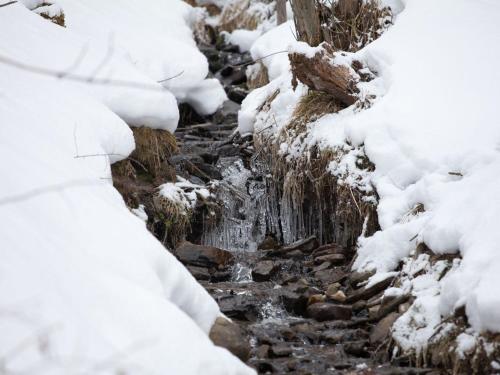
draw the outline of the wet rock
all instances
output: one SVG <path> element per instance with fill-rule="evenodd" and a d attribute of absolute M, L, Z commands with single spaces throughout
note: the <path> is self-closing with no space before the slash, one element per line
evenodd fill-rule
<path fill-rule="evenodd" d="M 208 269 L 204 267 L 190 266 L 189 265 L 185 267 L 189 270 L 189 271 L 195 278 L 197 280 L 210 280 L 211 276 Z"/>
<path fill-rule="evenodd" d="M 252 271 L 252 277 L 254 281 L 260 282 L 265 281 L 270 281 L 271 277 L 275 275 L 279 267 L 272 261 L 268 260 L 264 260 L 257 263 L 257 264 Z"/>
<path fill-rule="evenodd" d="M 224 296 L 218 299 L 217 303 L 218 302 L 221 312 L 230 318 L 239 320 L 244 321 L 256 321 L 259 316 L 259 300 L 255 297 L 251 295 L 242 294 L 236 295 Z"/>
<path fill-rule="evenodd" d="M 201 163 L 196 165 L 197 168 L 203 172 L 205 176 L 192 173 L 203 179 L 207 176 L 211 179 L 221 180 L 222 179 L 222 175 L 220 171 L 214 166 L 210 164 L 206 163 Z"/>
<path fill-rule="evenodd" d="M 287 357 L 291 355 L 293 351 L 289 344 L 284 343 L 280 343 L 272 346 L 270 350 L 270 356 L 275 357 Z"/>
<path fill-rule="evenodd" d="M 202 267 L 216 267 L 220 268 L 230 266 L 234 261 L 234 255 L 227 251 L 215 247 L 199 245 L 195 245 L 188 241 L 183 241 L 176 249 L 174 253 L 181 262 L 188 265 Z"/>
<path fill-rule="evenodd" d="M 255 354 L 257 358 L 267 358 L 269 357 L 269 353 L 270 347 L 269 345 L 264 344 L 262 345 L 261 345 L 256 349 Z"/>
<path fill-rule="evenodd" d="M 328 286 L 325 293 L 328 297 L 335 295 L 339 290 L 339 289 L 341 286 L 341 284 L 337 282 L 329 285 Z"/>
<path fill-rule="evenodd" d="M 379 343 L 389 336 L 393 323 L 399 318 L 400 314 L 395 312 L 388 315 L 380 321 L 377 324 L 370 332 L 370 342 L 373 344 Z"/>
<path fill-rule="evenodd" d="M 258 249 L 261 250 L 273 250 L 279 247 L 279 245 L 275 238 L 271 236 L 266 236 L 264 240 L 258 245 Z"/>
<path fill-rule="evenodd" d="M 284 252 L 289 252 L 295 250 L 299 250 L 304 253 L 309 254 L 319 246 L 319 242 L 315 236 L 310 237 L 303 240 L 297 241 L 289 245 L 285 246 L 281 249 Z"/>
<path fill-rule="evenodd" d="M 239 104 L 231 100 L 227 100 L 216 112 L 212 117 L 213 122 L 217 124 L 222 124 L 222 123 L 226 124 L 237 123 L 237 116 L 240 106 Z"/>
<path fill-rule="evenodd" d="M 369 278 L 375 274 L 375 270 L 372 270 L 368 271 L 360 271 L 362 272 L 357 271 L 350 273 L 349 278 L 348 276 L 348 281 L 351 286 L 355 288 L 356 287 L 361 283 L 368 280 Z"/>
<path fill-rule="evenodd" d="M 368 341 L 364 340 L 359 340 L 361 341 L 348 342 L 343 345 L 345 352 L 348 354 L 359 357 L 369 357 L 370 354 L 368 350 L 369 349 L 369 345 Z"/>
<path fill-rule="evenodd" d="M 286 289 L 282 291 L 280 299 L 285 309 L 290 313 L 303 316 L 306 312 L 307 308 L 308 296 L 295 292 Z"/>
<path fill-rule="evenodd" d="M 324 302 L 326 303 L 318 303 L 311 305 L 307 307 L 307 312 L 308 316 L 318 321 L 339 320 L 347 320 L 351 319 L 352 313 L 351 306 L 330 303 Z"/>
<path fill-rule="evenodd" d="M 229 350 L 233 354 L 245 362 L 249 359 L 251 348 L 247 336 L 240 326 L 222 317 L 218 317 L 215 322 L 210 331 L 209 336 L 212 341 L 215 345 L 223 347 Z"/>
<path fill-rule="evenodd" d="M 228 98 L 233 101 L 237 103 L 242 103 L 242 102 L 246 97 L 248 95 L 248 91 L 238 87 L 236 87 L 230 86 L 226 91 Z"/>
<path fill-rule="evenodd" d="M 239 85 L 246 82 L 247 78 L 246 74 L 245 69 L 236 69 L 238 70 L 234 70 L 232 74 L 228 77 L 229 84 L 232 85 Z"/>
<path fill-rule="evenodd" d="M 305 256 L 303 252 L 299 250 L 292 250 L 294 251 L 287 252 L 283 255 L 287 258 L 294 259 L 301 259 Z"/>
<path fill-rule="evenodd" d="M 364 299 L 368 299 L 374 296 L 378 293 L 384 290 L 391 285 L 395 277 L 389 277 L 385 279 L 376 283 L 368 288 L 361 288 L 349 294 L 346 301 L 349 303 L 353 303 L 359 300 Z"/>
<path fill-rule="evenodd" d="M 345 261 L 345 256 L 342 254 L 330 254 L 321 256 L 315 258 L 315 262 L 316 264 L 320 264 L 324 262 L 329 262 L 334 265 L 340 265 L 344 263 Z"/>
<path fill-rule="evenodd" d="M 218 282 L 229 281 L 232 277 L 232 270 L 230 269 L 226 269 L 224 270 L 218 270 L 212 273 L 210 279 L 210 281 L 214 282 Z"/>
<path fill-rule="evenodd" d="M 367 307 L 367 305 L 366 301 L 362 300 L 360 300 L 353 304 L 352 307 L 353 311 L 357 313 L 363 310 Z"/>

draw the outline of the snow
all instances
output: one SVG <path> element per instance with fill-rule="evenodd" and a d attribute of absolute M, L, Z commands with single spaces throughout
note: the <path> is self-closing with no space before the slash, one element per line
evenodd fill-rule
<path fill-rule="evenodd" d="M 140 119 L 148 125 L 171 129 L 176 125 L 173 96 L 161 89 L 157 91 L 80 84 L 28 72 L 0 63 L 0 152 L 2 158 L 0 194 L 0 236 L 1 240 L 0 291 L 2 298 L 0 309 L 0 353 L 7 373 L 91 374 L 255 374 L 226 350 L 213 345 L 206 334 L 220 313 L 216 303 L 188 272 L 146 229 L 143 221 L 128 210 L 110 179 L 110 162 L 125 158 L 134 148 L 132 132 L 123 119 Z M 18 59 L 28 64 L 65 71 L 77 59 L 85 42 L 80 36 L 43 19 L 20 4 L 13 4 L 0 10 L 0 55 Z M 99 75 L 150 84 L 155 83 L 127 60 L 122 52 L 117 53 Z M 72 71 L 85 75 L 102 60 L 102 51 L 94 42 L 88 45 L 85 56 Z M 122 14 L 128 12 L 127 1 L 120 1 Z M 100 5 L 113 8 L 112 2 Z"/>
<path fill-rule="evenodd" d="M 443 279 L 409 278 L 408 283 L 417 297 L 413 307 L 397 322 L 395 335 L 406 335 L 408 347 L 425 347 L 437 324 L 460 306 L 464 306 L 474 332 L 500 331 L 500 296 L 490 292 L 500 281 L 500 233 L 496 227 L 500 203 L 500 124 L 498 108 L 500 75 L 497 65 L 499 58 L 500 31 L 497 20 L 500 16 L 500 5 L 497 1 L 447 0 L 407 0 L 390 2 L 398 13 L 394 25 L 377 40 L 356 54 L 377 76 L 376 80 L 363 84 L 363 91 L 377 95 L 371 108 L 362 111 L 351 107 L 310 124 L 307 141 L 326 147 L 343 145 L 348 141 L 354 149 L 361 147 L 376 167 L 374 172 L 357 180 L 374 186 L 379 196 L 378 214 L 381 230 L 369 238 L 361 237 L 354 269 L 375 269 L 381 274 L 394 271 L 402 260 L 412 255 L 418 243 L 424 243 L 437 254 L 456 254 L 463 258 Z M 267 85 L 251 93 L 243 103 L 239 118 L 240 131 L 275 132 L 288 120 L 302 89 L 300 84 L 294 92 L 289 84 L 290 74 L 285 61 L 286 53 L 281 62 L 275 57 L 262 61 L 269 68 L 272 81 Z M 282 49 L 303 50 L 304 45 L 294 44 L 291 48 L 278 27 L 259 38 L 251 48 L 252 56 L 257 57 Z M 278 88 L 279 93 L 267 113 L 257 113 L 257 109 Z M 331 165 L 332 169 L 353 164 L 340 161 Z M 411 213 L 419 203 L 424 212 Z M 279 99 L 287 97 L 287 101 L 281 104 Z M 418 330 L 411 322 L 417 322 Z"/>

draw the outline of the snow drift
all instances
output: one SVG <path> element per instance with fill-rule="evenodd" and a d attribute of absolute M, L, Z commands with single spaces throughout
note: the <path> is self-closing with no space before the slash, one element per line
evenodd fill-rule
<path fill-rule="evenodd" d="M 0 146 L 2 183 L 0 189 L 0 232 L 2 261 L 0 267 L 0 324 L 2 332 L 0 350 L 6 372 L 65 374 L 114 374 L 121 372 L 140 374 L 250 374 L 254 373 L 227 351 L 212 344 L 207 333 L 220 312 L 215 302 L 180 263 L 147 231 L 143 221 L 130 212 L 110 181 L 110 162 L 125 158 L 134 148 L 132 132 L 123 120 L 171 130 L 175 128 L 177 116 L 175 98 L 164 90 L 141 90 L 109 85 L 88 85 L 28 72 L 0 62 Z M 88 75 L 102 61 L 106 51 L 93 41 L 86 46 L 81 36 L 43 19 L 20 4 L 14 4 L 0 9 L 0 55 L 20 60 L 30 65 Z M 104 68 L 98 70 L 96 76 L 156 85 L 117 49 Z M 132 11 L 125 6 L 132 1 L 122 1 L 122 15 Z M 101 3 L 103 9 L 113 5 Z"/>

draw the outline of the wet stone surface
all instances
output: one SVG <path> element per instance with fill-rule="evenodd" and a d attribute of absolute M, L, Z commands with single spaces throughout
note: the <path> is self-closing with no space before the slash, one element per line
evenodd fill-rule
<path fill-rule="evenodd" d="M 236 132 L 239 104 L 247 94 L 245 67 L 238 65 L 250 60 L 249 56 L 228 47 L 219 50 L 212 46 L 200 48 L 208 58 L 211 73 L 222 82 L 230 99 L 218 112 L 209 117 L 198 116 L 189 106 L 183 105 L 181 112 L 181 124 L 175 134 L 181 151 L 169 160 L 179 175 L 194 183 L 210 186 L 216 191 L 221 207 L 218 224 L 210 226 L 196 221 L 189 240 L 204 246 L 182 245 L 174 252 L 219 304 L 221 310 L 235 325 L 220 320 L 210 334 L 215 343 L 227 348 L 262 374 L 426 374 L 432 370 L 411 368 L 406 359 L 393 354 L 393 348 L 388 346 L 390 325 L 397 316 L 399 305 L 407 301 L 407 296 L 387 302 L 382 297 L 382 291 L 392 284 L 391 278 L 365 288 L 369 274 L 350 273 L 348 269 L 353 256 L 337 244 L 320 245 L 314 236 L 283 247 L 267 231 L 262 197 L 266 192 L 262 177 L 253 164 L 254 147 L 251 135 L 242 137 Z"/>

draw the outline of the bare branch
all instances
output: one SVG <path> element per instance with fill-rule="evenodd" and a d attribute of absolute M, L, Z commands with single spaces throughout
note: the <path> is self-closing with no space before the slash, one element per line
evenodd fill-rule
<path fill-rule="evenodd" d="M 17 0 L 15 1 L 11 1 L 6 3 L 0 4 L 0 8 L 4 7 L 17 3 Z"/>

